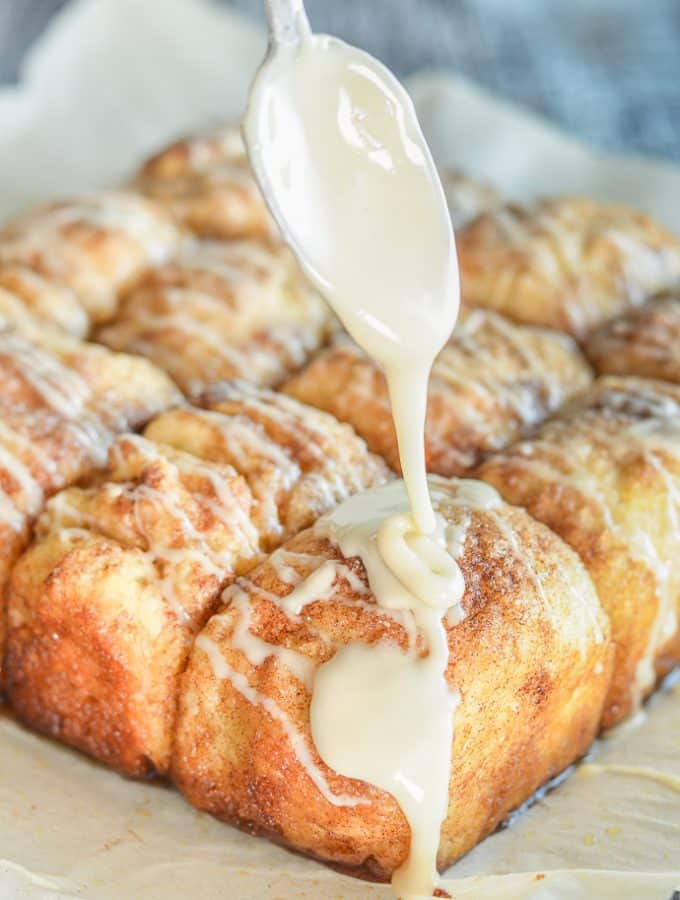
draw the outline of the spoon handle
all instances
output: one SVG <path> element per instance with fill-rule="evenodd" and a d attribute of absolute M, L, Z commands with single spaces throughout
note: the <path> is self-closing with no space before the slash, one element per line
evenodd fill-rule
<path fill-rule="evenodd" d="M 286 44 L 297 43 L 311 32 L 303 0 L 265 0 L 265 4 L 269 28 L 270 40 L 276 44 Z"/>

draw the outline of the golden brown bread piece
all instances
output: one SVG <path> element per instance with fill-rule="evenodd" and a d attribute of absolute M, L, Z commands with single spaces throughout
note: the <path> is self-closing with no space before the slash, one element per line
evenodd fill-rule
<path fill-rule="evenodd" d="M 168 209 L 177 221 L 201 236 L 227 239 L 263 237 L 274 233 L 274 228 L 264 202 L 252 176 L 240 132 L 237 126 L 227 125 L 211 133 L 187 137 L 177 141 L 159 152 L 144 164 L 134 183 L 138 189 Z"/>
<path fill-rule="evenodd" d="M 385 880 L 406 859 L 410 830 L 394 798 L 371 786 L 333 773 L 319 758 L 310 735 L 309 708 L 315 670 L 350 642 L 396 641 L 405 651 L 409 644 L 406 619 L 376 604 L 359 559 L 341 559 L 338 551 L 311 529 L 294 538 L 225 592 L 225 606 L 210 620 L 195 643 L 182 681 L 172 774 L 190 802 L 224 820 L 361 875 Z M 504 505 L 490 511 L 458 504 L 456 482 L 439 487 L 451 497 L 438 505 L 446 521 L 465 531 L 461 564 L 467 587 L 463 601 L 466 617 L 457 625 L 447 624 L 449 649 L 448 682 L 462 697 L 455 718 L 448 814 L 442 829 L 438 863 L 443 868 L 471 848 L 543 782 L 585 752 L 596 732 L 610 673 L 610 648 L 607 625 L 588 575 L 575 554 L 556 536 L 524 512 Z M 308 603 L 299 615 L 287 614 L 281 601 L 303 579 L 329 560 L 338 560 L 332 592 Z M 368 802 L 354 807 L 336 805 L 328 794 L 348 796 Z"/>
<path fill-rule="evenodd" d="M 0 266 L 0 316 L 10 324 L 20 323 L 27 314 L 34 316 L 39 323 L 58 328 L 77 338 L 84 338 L 89 330 L 89 318 L 83 306 L 70 288 L 44 276 L 26 266 L 8 263 Z"/>
<path fill-rule="evenodd" d="M 304 363 L 326 338 L 332 319 L 324 302 L 308 285 L 289 250 L 283 244 L 250 242 L 205 242 L 193 245 L 174 261 L 150 270 L 126 297 L 114 322 L 99 332 L 99 340 L 116 349 L 142 353 L 164 368 L 188 395 L 197 395 L 204 387 L 222 379 L 243 378 L 262 385 L 273 385 Z"/>
<path fill-rule="evenodd" d="M 446 198 L 453 227 L 456 232 L 482 213 L 498 208 L 503 204 L 503 199 L 499 191 L 489 184 L 471 177 L 458 169 L 444 168 L 439 173 Z"/>
<path fill-rule="evenodd" d="M 140 427 L 156 414 L 184 402 L 181 393 L 168 376 L 149 361 L 136 355 L 114 352 L 98 344 L 76 340 L 56 330 L 39 325 L 30 317 L 26 317 L 19 328 L 0 328 L 0 354 L 2 375 L 6 380 L 0 403 L 0 414 L 18 426 L 34 417 L 48 416 L 53 423 L 60 419 L 68 423 L 71 431 L 80 433 L 85 454 L 102 463 L 106 460 L 106 433 L 112 434 Z"/>
<path fill-rule="evenodd" d="M 163 209 L 144 197 L 123 191 L 110 191 L 40 207 L 9 223 L 0 233 L 0 264 L 21 265 L 73 290 L 93 322 L 107 320 L 115 311 L 119 294 L 147 265 L 163 263 L 177 248 L 182 236 Z"/>
<path fill-rule="evenodd" d="M 275 227 L 251 172 L 240 130 L 237 125 L 227 124 L 211 132 L 186 136 L 165 147 L 145 162 L 134 181 L 136 188 L 168 208 L 179 222 L 199 235 L 206 237 L 235 239 L 270 236 L 275 233 Z M 503 199 L 496 189 L 455 169 L 445 168 L 440 173 L 454 227 L 458 228 L 480 213 L 501 205 Z"/>
<path fill-rule="evenodd" d="M 384 482 L 389 476 L 389 470 L 379 458 L 367 452 L 366 445 L 348 426 L 340 423 L 331 416 L 278 393 L 256 388 L 246 383 L 221 383 L 202 397 L 206 410 L 188 407 L 171 411 L 154 419 L 145 431 L 147 437 L 176 447 L 208 461 L 232 465 L 247 481 L 255 501 L 254 517 L 265 549 L 271 549 L 287 538 L 312 524 L 318 517 L 354 493 Z"/>
<path fill-rule="evenodd" d="M 572 394 L 586 387 L 591 379 L 590 370 L 570 338 L 545 330 L 518 326 L 491 312 L 476 310 L 463 315 L 453 335 L 435 363 L 429 385 L 428 414 L 425 439 L 427 470 L 447 476 L 462 474 L 492 450 L 498 449 L 550 414 Z M 340 339 L 284 385 L 284 390 L 302 401 L 334 413 L 336 417 L 351 424 L 374 452 L 381 454 L 395 471 L 399 471 L 398 450 L 385 379 L 379 368 L 348 339 Z"/>
<path fill-rule="evenodd" d="M 602 326 L 591 333 L 585 345 L 585 350 L 594 367 L 601 373 L 650 377 L 680 383 L 680 288 L 674 293 L 658 295 L 640 306 Z"/>
<path fill-rule="evenodd" d="M 611 623 L 617 662 L 604 714 L 604 727 L 615 724 L 629 714 L 653 688 L 656 680 L 680 661 L 680 571 L 675 564 L 680 548 L 680 387 L 658 381 L 632 378 L 604 377 L 559 416 L 541 427 L 532 438 L 488 459 L 478 470 L 479 476 L 496 487 L 507 501 L 522 506 L 564 538 L 580 555 L 589 570 Z"/>
<path fill-rule="evenodd" d="M 531 210 L 512 205 L 482 215 L 457 234 L 463 300 L 467 305 L 492 308 L 519 322 L 548 326 L 566 331 L 580 338 L 591 328 L 613 317 L 657 292 L 680 282 L 680 241 L 647 216 L 622 206 L 604 204 L 585 199 L 565 198 L 541 201 Z"/>
<path fill-rule="evenodd" d="M 100 346 L 82 343 L 58 332 L 38 327 L 26 316 L 20 333 L 6 329 L 0 331 L 0 592 L 3 592 L 10 567 L 27 540 L 29 524 L 40 511 L 46 496 L 84 476 L 105 462 L 108 446 L 116 433 L 141 425 L 156 413 L 180 402 L 182 397 L 169 379 L 146 360 L 113 353 Z M 4 635 L 5 605 L 0 603 L 0 682 L 2 678 L 1 660 Z"/>
<path fill-rule="evenodd" d="M 297 525 L 304 526 L 353 491 L 385 481 L 389 471 L 348 428 L 285 397 L 234 387 L 220 414 L 186 407 L 161 417 L 148 427 L 145 438 L 122 436 L 111 447 L 108 469 L 90 487 L 65 490 L 52 499 L 39 523 L 37 539 L 16 565 L 8 590 L 7 693 L 20 718 L 33 728 L 50 734 L 97 757 L 128 776 L 167 772 L 177 681 L 194 635 L 217 604 L 221 588 L 255 561 L 263 548 L 275 546 Z"/>
<path fill-rule="evenodd" d="M 140 775 L 167 769 L 177 678 L 194 634 L 209 615 L 228 579 L 245 570 L 259 552 L 258 534 L 249 516 L 253 498 L 244 480 L 229 466 L 210 466 L 191 456 L 129 434 L 116 440 L 110 449 L 109 466 L 101 482 L 90 488 L 70 488 L 50 500 L 37 528 L 37 540 L 15 566 L 8 590 L 8 627 L 6 661 L 6 691 L 16 713 L 30 726 L 88 752 L 127 775 Z"/>

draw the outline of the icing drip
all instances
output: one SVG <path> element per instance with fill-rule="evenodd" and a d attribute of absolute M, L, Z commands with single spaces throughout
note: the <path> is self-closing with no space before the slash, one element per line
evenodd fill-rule
<path fill-rule="evenodd" d="M 455 246 L 443 190 L 408 96 L 390 73 L 369 56 L 330 38 L 312 36 L 300 2 L 293 23 L 279 31 L 274 14 L 272 53 L 256 79 L 244 128 L 251 162 L 270 209 L 309 277 L 330 303 L 352 336 L 385 371 L 404 480 L 349 499 L 315 526 L 316 532 L 338 546 L 345 557 L 360 556 L 379 607 L 412 619 L 425 640 L 427 655 L 418 657 L 411 627 L 408 654 L 393 646 L 344 646 L 316 673 L 311 713 L 313 738 L 323 760 L 341 774 L 371 782 L 394 794 L 411 826 L 411 853 L 393 877 L 401 895 L 432 892 L 437 880 L 436 861 L 440 827 L 446 812 L 455 698 L 444 679 L 449 653 L 443 618 L 465 592 L 462 574 L 446 543 L 446 523 L 434 510 L 426 476 L 424 438 L 429 373 L 455 322 L 459 299 Z M 294 585 L 287 601 L 288 612 L 296 616 L 306 603 L 328 595 L 338 575 L 336 563 L 320 564 L 305 584 L 297 584 L 290 563 L 281 558 L 275 563 L 284 583 Z M 406 696 L 409 715 L 389 720 L 394 729 L 386 766 L 379 766 L 369 738 L 379 738 L 377 723 Z M 359 701 L 356 718 L 365 731 L 328 732 L 324 724 L 344 716 L 333 704 L 352 695 Z M 360 671 L 371 689 L 361 692 Z M 353 719 L 346 706 L 344 717 L 349 728 Z M 341 494 L 329 480 L 329 494 Z M 393 690 L 398 683 L 403 689 L 402 699 Z M 415 703 L 419 695 L 432 703 Z M 358 744 L 367 748 L 357 757 Z"/>
<path fill-rule="evenodd" d="M 459 699 L 449 688 L 445 675 L 448 664 L 448 644 L 442 619 L 452 608 L 461 617 L 460 601 L 464 590 L 463 574 L 447 551 L 445 521 L 435 512 L 435 531 L 427 536 L 417 531 L 408 513 L 409 505 L 403 482 L 396 482 L 374 491 L 354 496 L 316 524 L 315 531 L 339 547 L 345 557 L 359 557 L 364 564 L 371 589 L 381 609 L 411 611 L 427 646 L 427 655 L 421 658 L 412 651 L 406 654 L 399 646 L 387 643 L 371 646 L 352 644 L 339 650 L 316 674 L 310 716 L 312 734 L 321 758 L 337 772 L 381 787 L 396 798 L 412 829 L 409 857 L 393 876 L 393 885 L 400 896 L 421 893 L 426 885 L 430 893 L 437 882 L 436 860 L 440 829 L 448 807 L 448 787 L 455 709 Z"/>
<path fill-rule="evenodd" d="M 261 706 L 282 728 L 296 755 L 317 788 L 327 801 L 335 805 L 353 807 L 362 802 L 353 796 L 333 793 L 322 772 L 317 765 L 304 738 L 292 724 L 286 715 L 272 699 L 252 688 L 245 676 L 231 668 L 218 647 L 206 634 L 200 634 L 196 641 L 196 646 L 207 654 L 215 677 L 222 680 L 228 680 L 234 689 L 240 693 L 252 706 Z"/>

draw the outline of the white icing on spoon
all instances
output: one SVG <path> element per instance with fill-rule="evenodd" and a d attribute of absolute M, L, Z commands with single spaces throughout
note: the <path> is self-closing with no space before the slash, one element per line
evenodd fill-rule
<path fill-rule="evenodd" d="M 428 378 L 432 363 L 453 329 L 460 301 L 454 239 L 443 189 L 408 95 L 393 75 L 371 56 L 329 36 L 311 34 L 301 2 L 270 4 L 273 42 L 254 83 L 244 128 L 251 164 L 275 219 L 308 275 L 335 310 L 353 337 L 386 371 L 405 481 L 418 529 L 426 534 L 435 528 L 426 482 L 423 438 Z"/>

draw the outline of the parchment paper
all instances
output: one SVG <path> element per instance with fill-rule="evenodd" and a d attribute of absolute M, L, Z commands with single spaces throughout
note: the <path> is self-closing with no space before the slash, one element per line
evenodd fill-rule
<path fill-rule="evenodd" d="M 217 120 L 239 117 L 253 71 L 264 50 L 264 38 L 254 26 L 204 0 L 79 0 L 69 6 L 31 54 L 20 87 L 0 92 L 0 218 L 35 200 L 116 182 L 127 175 L 145 154 L 174 136 Z M 248 900 L 390 898 L 389 889 L 341 877 L 314 863 L 219 824 L 193 810 L 170 788 L 127 782 L 86 759 L 0 718 L 0 900 L 54 900 L 60 898 L 167 900 Z M 640 720 L 594 748 L 594 768 L 583 767 L 504 830 L 487 840 L 450 871 L 455 900 L 617 898 L 667 900 L 680 883 L 680 687 L 655 697 Z M 436 157 L 492 181 L 517 200 L 562 190 L 627 201 L 651 212 L 680 232 L 680 171 L 663 163 L 598 157 L 540 121 L 493 98 L 464 81 L 442 73 L 418 76 L 409 85 Z"/>

